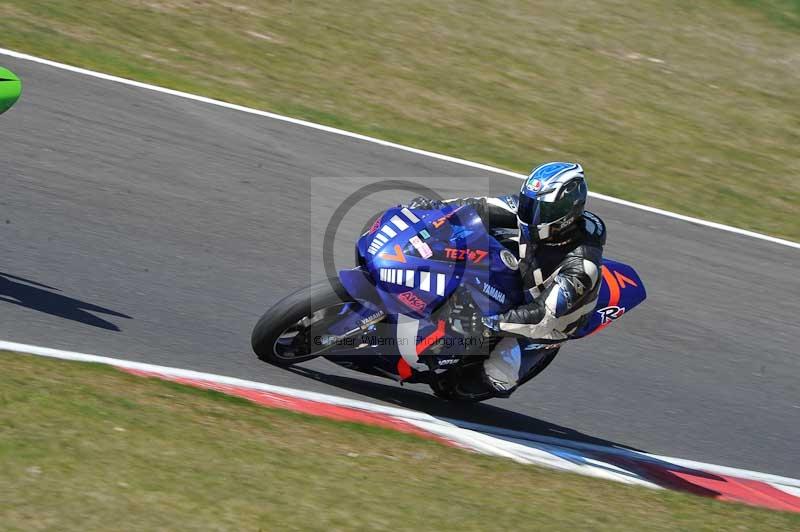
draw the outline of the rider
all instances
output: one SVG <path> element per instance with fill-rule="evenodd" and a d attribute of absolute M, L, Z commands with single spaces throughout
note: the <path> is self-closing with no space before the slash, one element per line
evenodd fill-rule
<path fill-rule="evenodd" d="M 511 248 L 518 244 L 519 267 L 526 303 L 502 314 L 483 318 L 482 323 L 491 336 L 500 337 L 483 364 L 480 374 L 459 384 L 463 391 L 479 395 L 489 390 L 496 396 L 508 396 L 529 377 L 541 371 L 554 357 L 562 342 L 566 340 L 584 324 L 593 308 L 599 291 L 602 255 L 606 237 L 605 225 L 598 216 L 584 210 L 588 190 L 582 166 L 576 163 L 550 162 L 535 168 L 523 183 L 519 194 L 496 197 L 476 197 L 445 200 L 444 205 L 469 205 L 476 210 L 489 231 Z M 441 207 L 441 202 L 420 197 L 414 199 L 409 207 L 426 209 Z M 469 316 L 454 316 L 466 324 L 471 320 Z M 513 232 L 512 240 L 502 239 L 503 233 Z"/>

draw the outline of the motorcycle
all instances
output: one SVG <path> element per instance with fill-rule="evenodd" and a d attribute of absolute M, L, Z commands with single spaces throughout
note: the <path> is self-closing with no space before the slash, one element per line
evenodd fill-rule
<path fill-rule="evenodd" d="M 396 206 L 384 212 L 356 242 L 356 268 L 341 270 L 336 276 L 296 292 L 278 302 L 262 316 L 252 332 L 252 349 L 261 360 L 284 368 L 319 357 L 355 371 L 386 377 L 404 383 L 426 382 L 437 396 L 455 400 L 478 401 L 494 397 L 493 392 L 463 393 L 455 383 L 473 376 L 498 339 L 488 328 L 475 335 L 481 317 L 499 314 L 525 302 L 519 272 L 518 257 L 486 229 L 476 211 L 468 206 L 447 206 L 441 209 L 423 210 Z M 629 265 L 603 258 L 601 281 L 596 304 L 586 321 L 569 339 L 578 339 L 600 331 L 645 300 L 646 292 L 640 277 Z M 524 380 L 537 376 L 554 359 L 558 345 L 540 345 L 544 354 Z"/>

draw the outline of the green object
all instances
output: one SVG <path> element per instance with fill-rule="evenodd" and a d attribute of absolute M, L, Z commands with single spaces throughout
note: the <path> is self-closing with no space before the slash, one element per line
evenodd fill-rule
<path fill-rule="evenodd" d="M 22 89 L 21 79 L 12 72 L 0 66 L 0 115 L 13 106 L 20 96 Z"/>

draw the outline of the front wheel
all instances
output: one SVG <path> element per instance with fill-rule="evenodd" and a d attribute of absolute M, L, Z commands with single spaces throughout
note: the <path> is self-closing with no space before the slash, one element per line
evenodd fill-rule
<path fill-rule="evenodd" d="M 324 352 L 328 347 L 325 342 L 328 327 L 340 318 L 340 313 L 345 306 L 355 301 L 343 288 L 338 278 L 330 278 L 294 293 L 278 302 L 263 315 L 254 328 L 251 339 L 253 350 L 260 360 L 279 366 L 286 367 L 315 358 Z"/>

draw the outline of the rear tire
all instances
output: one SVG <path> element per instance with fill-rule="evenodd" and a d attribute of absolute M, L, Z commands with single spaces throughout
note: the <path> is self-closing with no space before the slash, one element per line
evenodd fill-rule
<path fill-rule="evenodd" d="M 338 278 L 330 278 L 293 293 L 271 307 L 260 319 L 255 326 L 251 338 L 252 349 L 260 360 L 283 368 L 315 358 L 322 353 L 314 353 L 315 347 L 319 350 L 321 346 L 315 345 L 313 329 L 309 328 L 307 332 L 302 330 L 296 336 L 296 340 L 290 340 L 297 352 L 288 357 L 288 350 L 284 349 L 287 331 L 297 327 L 302 320 L 310 318 L 320 311 L 355 301 L 343 288 Z"/>

